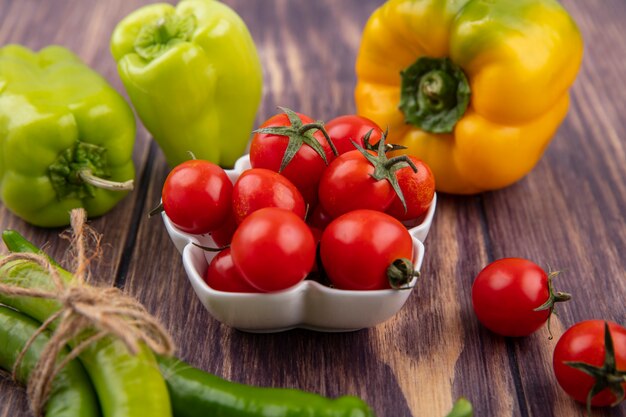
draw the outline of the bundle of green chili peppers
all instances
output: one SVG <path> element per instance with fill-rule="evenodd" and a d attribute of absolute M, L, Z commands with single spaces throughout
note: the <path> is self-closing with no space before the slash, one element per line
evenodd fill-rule
<path fill-rule="evenodd" d="M 49 400 L 46 415 L 50 417 L 83 417 L 97 415 L 100 410 L 105 417 L 137 417 L 147 415 L 154 417 L 204 417 L 208 416 L 267 417 L 374 417 L 373 413 L 367 404 L 357 397 L 347 396 L 331 399 L 315 394 L 292 389 L 254 387 L 230 382 L 192 367 L 176 358 L 156 357 L 147 348 L 140 351 L 138 355 L 131 355 L 119 339 L 106 338 L 96 342 L 80 354 L 78 359 L 56 376 L 55 387 Z M 0 367 L 11 370 L 17 356 L 36 329 L 60 308 L 58 301 L 16 296 L 8 296 L 0 294 L 0 302 L 14 310 L 0 309 Z M 0 284 L 17 284 L 22 288 L 50 289 L 50 276 L 40 265 L 29 261 L 12 261 L 0 267 Z M 15 231 L 3 232 L 3 240 L 11 252 L 45 254 Z M 45 334 L 31 345 L 26 360 L 22 361 L 17 373 L 20 380 L 26 379 L 46 339 Z M 63 280 L 71 281 L 74 276 L 52 260 Z M 94 406 L 96 397 L 101 407 Z"/>

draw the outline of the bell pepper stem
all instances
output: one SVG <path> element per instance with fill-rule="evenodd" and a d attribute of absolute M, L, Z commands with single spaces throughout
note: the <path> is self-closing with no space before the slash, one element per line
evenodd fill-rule
<path fill-rule="evenodd" d="M 78 171 L 77 175 L 82 181 L 95 187 L 113 191 L 128 191 L 133 190 L 134 186 L 134 182 L 132 179 L 124 182 L 117 182 L 104 179 L 96 176 L 88 169 L 85 169 Z"/>
<path fill-rule="evenodd" d="M 422 57 L 401 72 L 401 98 L 399 107 L 405 117 L 405 121 L 425 131 L 433 133 L 451 133 L 459 120 L 468 108 L 471 91 L 468 79 L 462 69 L 447 58 L 438 58 Z"/>

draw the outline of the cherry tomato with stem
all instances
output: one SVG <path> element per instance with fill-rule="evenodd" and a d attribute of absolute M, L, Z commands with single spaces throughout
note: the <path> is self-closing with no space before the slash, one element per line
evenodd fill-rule
<path fill-rule="evenodd" d="M 226 248 L 218 253 L 211 261 L 205 275 L 205 281 L 209 287 L 219 291 L 230 292 L 250 292 L 255 293 L 259 291 L 250 285 L 243 277 L 239 271 L 235 266 L 232 259 L 230 248 Z"/>
<path fill-rule="evenodd" d="M 324 230 L 320 243 L 320 258 L 324 269 L 329 279 L 336 288 L 352 290 L 374 290 L 406 287 L 417 274 L 413 269 L 413 242 L 408 230 L 396 219 L 382 212 L 364 209 L 349 212 L 333 220 Z"/>
<path fill-rule="evenodd" d="M 362 116 L 354 115 L 341 115 L 325 123 L 325 127 L 336 148 L 339 155 L 356 149 L 352 141 L 356 142 L 360 146 L 367 149 L 368 145 L 375 146 L 383 136 L 383 131 L 376 123 L 369 119 Z"/>
<path fill-rule="evenodd" d="M 285 108 L 281 108 L 283 113 L 275 115 L 264 122 L 254 133 L 250 146 L 250 163 L 253 168 L 266 168 L 284 175 L 298 188 L 309 205 L 315 205 L 317 198 L 317 189 L 321 175 L 330 161 L 334 158 L 337 152 L 331 139 L 320 122 L 315 122 L 312 118 Z"/>
<path fill-rule="evenodd" d="M 221 226 L 230 214 L 233 184 L 223 169 L 210 161 L 192 159 L 184 162 L 173 168 L 165 180 L 162 190 L 162 207 L 169 219 L 182 231 L 194 234 L 202 234 L 210 232 Z"/>
<path fill-rule="evenodd" d="M 398 183 L 396 171 L 408 165 L 412 169 L 417 170 L 412 161 L 405 155 L 387 158 L 385 151 L 386 144 L 383 137 L 379 142 L 378 152 L 366 150 L 355 143 L 358 149 L 343 154 L 336 158 L 323 173 L 319 186 L 319 200 L 324 211 L 334 218 L 353 210 L 362 209 L 385 211 L 390 205 L 396 195 L 403 202 L 405 201 Z"/>
<path fill-rule="evenodd" d="M 270 207 L 276 207 L 285 209 L 293 212 L 300 217 L 304 219 L 306 211 L 306 204 L 299 190 L 286 177 L 271 170 L 260 168 L 253 168 L 243 172 L 235 182 L 232 195 L 232 204 L 234 216 L 237 223 L 241 223 L 243 219 L 253 212 L 261 208 Z"/>
<path fill-rule="evenodd" d="M 557 276 L 558 272 L 547 273 L 540 267 L 531 261 L 520 258 L 504 258 L 492 262 L 479 272 L 472 286 L 472 300 L 474 310 L 479 321 L 490 330 L 502 336 L 519 337 L 531 334 L 547 322 L 549 327 L 549 318 L 554 309 L 555 303 L 569 300 L 571 296 L 566 293 L 554 291 L 552 280 Z"/>
<path fill-rule="evenodd" d="M 280 208 L 270 207 L 257 210 L 244 219 L 237 229 L 233 237 L 231 245 L 232 255 L 235 265 L 249 284 L 261 291 L 268 292 L 283 290 L 293 286 L 304 279 L 312 269 L 315 259 L 316 243 L 311 231 L 302 218 L 292 212 Z"/>
<path fill-rule="evenodd" d="M 432 202 L 435 192 L 435 178 L 429 166 L 423 161 L 413 156 L 407 156 L 418 170 L 416 172 L 409 166 L 397 170 L 396 175 L 398 183 L 404 197 L 406 205 L 406 211 L 402 202 L 396 194 L 386 212 L 399 220 L 404 221 L 416 219 L 425 214 L 428 210 Z"/>
<path fill-rule="evenodd" d="M 557 381 L 567 394 L 579 402 L 587 405 L 588 415 L 591 415 L 591 406 L 603 406 L 616 405 L 624 400 L 626 389 L 626 328 L 615 323 L 601 320 L 587 320 L 578 323 L 569 328 L 559 339 L 555 347 L 553 357 L 553 367 Z"/>

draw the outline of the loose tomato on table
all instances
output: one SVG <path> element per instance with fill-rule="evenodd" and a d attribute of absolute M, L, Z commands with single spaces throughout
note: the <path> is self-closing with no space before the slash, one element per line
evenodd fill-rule
<path fill-rule="evenodd" d="M 232 201 L 233 212 L 237 223 L 241 223 L 243 219 L 253 212 L 261 208 L 270 207 L 276 207 L 285 209 L 293 212 L 300 217 L 304 219 L 306 211 L 306 205 L 301 194 L 293 183 L 281 174 L 271 170 L 260 168 L 253 168 L 243 172 L 236 181 L 233 188 Z"/>
<path fill-rule="evenodd" d="M 567 394 L 579 402 L 587 405 L 589 415 L 591 406 L 601 406 L 616 405 L 624 400 L 626 388 L 626 328 L 613 322 L 607 322 L 600 320 L 587 320 L 576 324 L 568 329 L 560 338 L 555 348 L 553 356 L 553 367 L 557 381 Z"/>
<path fill-rule="evenodd" d="M 369 119 L 358 115 L 341 115 L 329 121 L 325 124 L 326 130 L 333 142 L 339 155 L 357 149 L 352 142 L 353 141 L 362 147 L 367 148 L 368 142 L 371 146 L 377 144 L 383 135 L 383 131 L 376 123 Z M 366 144 L 365 138 L 368 139 Z"/>
<path fill-rule="evenodd" d="M 519 337 L 529 335 L 541 327 L 549 318 L 554 308 L 555 303 L 569 300 L 571 296 L 567 293 L 555 292 L 552 285 L 552 280 L 558 273 L 547 273 L 540 267 L 529 260 L 518 258 L 504 258 L 495 261 L 486 266 L 477 276 L 472 287 L 472 297 L 473 307 L 479 321 L 486 327 L 492 331 L 503 336 Z"/>
<path fill-rule="evenodd" d="M 291 287 L 304 279 L 308 273 L 312 270 L 316 254 L 316 243 L 312 233 L 307 224 L 297 215 L 292 212 L 279 208 L 271 207 L 257 210 L 244 219 L 237 229 L 232 239 L 231 247 L 233 262 L 247 282 L 260 291 L 267 292 L 282 290 Z"/>
<path fill-rule="evenodd" d="M 323 232 L 320 244 L 320 258 L 326 274 L 336 288 L 354 290 L 373 290 L 403 287 L 411 281 L 415 275 L 411 261 L 413 260 L 413 246 L 412 239 L 406 228 L 396 219 L 380 211 L 368 210 L 356 210 L 345 214 L 332 221 Z"/>
<path fill-rule="evenodd" d="M 416 219 L 425 214 L 428 210 L 432 202 L 435 192 L 435 179 L 429 166 L 421 160 L 413 156 L 408 155 L 417 169 L 415 172 L 410 166 L 395 171 L 399 186 L 405 199 L 406 209 L 400 198 L 396 195 L 386 212 L 396 218 L 402 221 Z"/>
<path fill-rule="evenodd" d="M 396 176 L 396 172 L 399 168 L 409 165 L 412 169 L 417 170 L 412 161 L 405 155 L 388 159 L 385 152 L 386 145 L 383 137 L 379 142 L 377 153 L 358 146 L 356 150 L 342 154 L 333 161 L 323 173 L 319 186 L 319 200 L 324 211 L 334 218 L 353 210 L 366 209 L 385 211 L 390 205 L 396 195 L 403 202 L 405 201 Z"/>
<path fill-rule="evenodd" d="M 230 214 L 233 185 L 226 173 L 221 167 L 209 161 L 192 159 L 174 167 L 165 180 L 162 190 L 162 207 L 169 218 L 178 228 L 187 233 L 198 234 L 208 233 L 220 227 Z"/>
<path fill-rule="evenodd" d="M 255 131 L 250 146 L 250 163 L 253 168 L 265 168 L 280 173 L 289 179 L 300 191 L 308 204 L 314 205 L 317 200 L 317 188 L 321 176 L 327 165 L 337 153 L 333 144 L 322 124 L 307 116 L 282 107 L 283 113 L 275 115 L 267 120 Z"/>

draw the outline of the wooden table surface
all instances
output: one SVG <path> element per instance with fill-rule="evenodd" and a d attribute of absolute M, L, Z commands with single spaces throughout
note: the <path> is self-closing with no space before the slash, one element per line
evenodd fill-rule
<path fill-rule="evenodd" d="M 138 298 L 167 326 L 179 347 L 179 355 L 198 367 L 234 381 L 267 386 L 294 387 L 327 395 L 354 394 L 368 401 L 380 417 L 444 416 L 458 396 L 470 398 L 479 417 L 532 416 L 582 417 L 584 411 L 557 387 L 550 363 L 557 338 L 572 324 L 590 318 L 610 319 L 626 325 L 626 85 L 626 43 L 622 30 L 626 20 L 625 0 L 566 0 L 562 1 L 578 23 L 586 40 L 583 66 L 573 88 L 571 110 L 540 163 L 525 179 L 507 189 L 469 197 L 440 196 L 434 224 L 427 240 L 422 279 L 399 314 L 375 328 L 348 333 L 330 334 L 299 330 L 263 335 L 243 333 L 220 324 L 204 310 L 188 282 L 180 259 L 159 218 L 148 219 L 146 213 L 157 201 L 168 170 L 161 152 L 139 124 L 134 159 L 137 170 L 136 190 L 111 212 L 90 224 L 104 234 L 105 258 L 93 270 L 99 284 L 115 285 Z M 324 120 L 353 111 L 354 63 L 364 22 L 382 0 L 305 1 L 269 0 L 227 0 L 248 24 L 260 52 L 264 73 L 264 95 L 256 123 L 272 115 L 280 104 Z M 0 0 L 0 45 L 17 42 L 36 49 L 52 43 L 68 46 L 123 93 L 107 41 L 117 21 L 148 0 Z M 556 340 L 549 340 L 546 328 L 529 337 L 517 339 L 500 338 L 479 325 L 472 311 L 470 292 L 475 274 L 490 261 L 507 256 L 525 257 L 566 271 L 558 280 L 558 286 L 571 292 L 575 300 L 558 307 L 559 316 L 552 322 Z M 59 238 L 60 229 L 47 230 L 30 226 L 0 206 L 0 229 L 14 228 L 39 245 L 46 245 L 51 256 L 61 259 L 67 244 Z M 0 417 L 28 416 L 24 391 L 6 379 L 0 379 Z M 626 416 L 626 404 L 615 408 L 595 411 L 594 416 Z"/>

